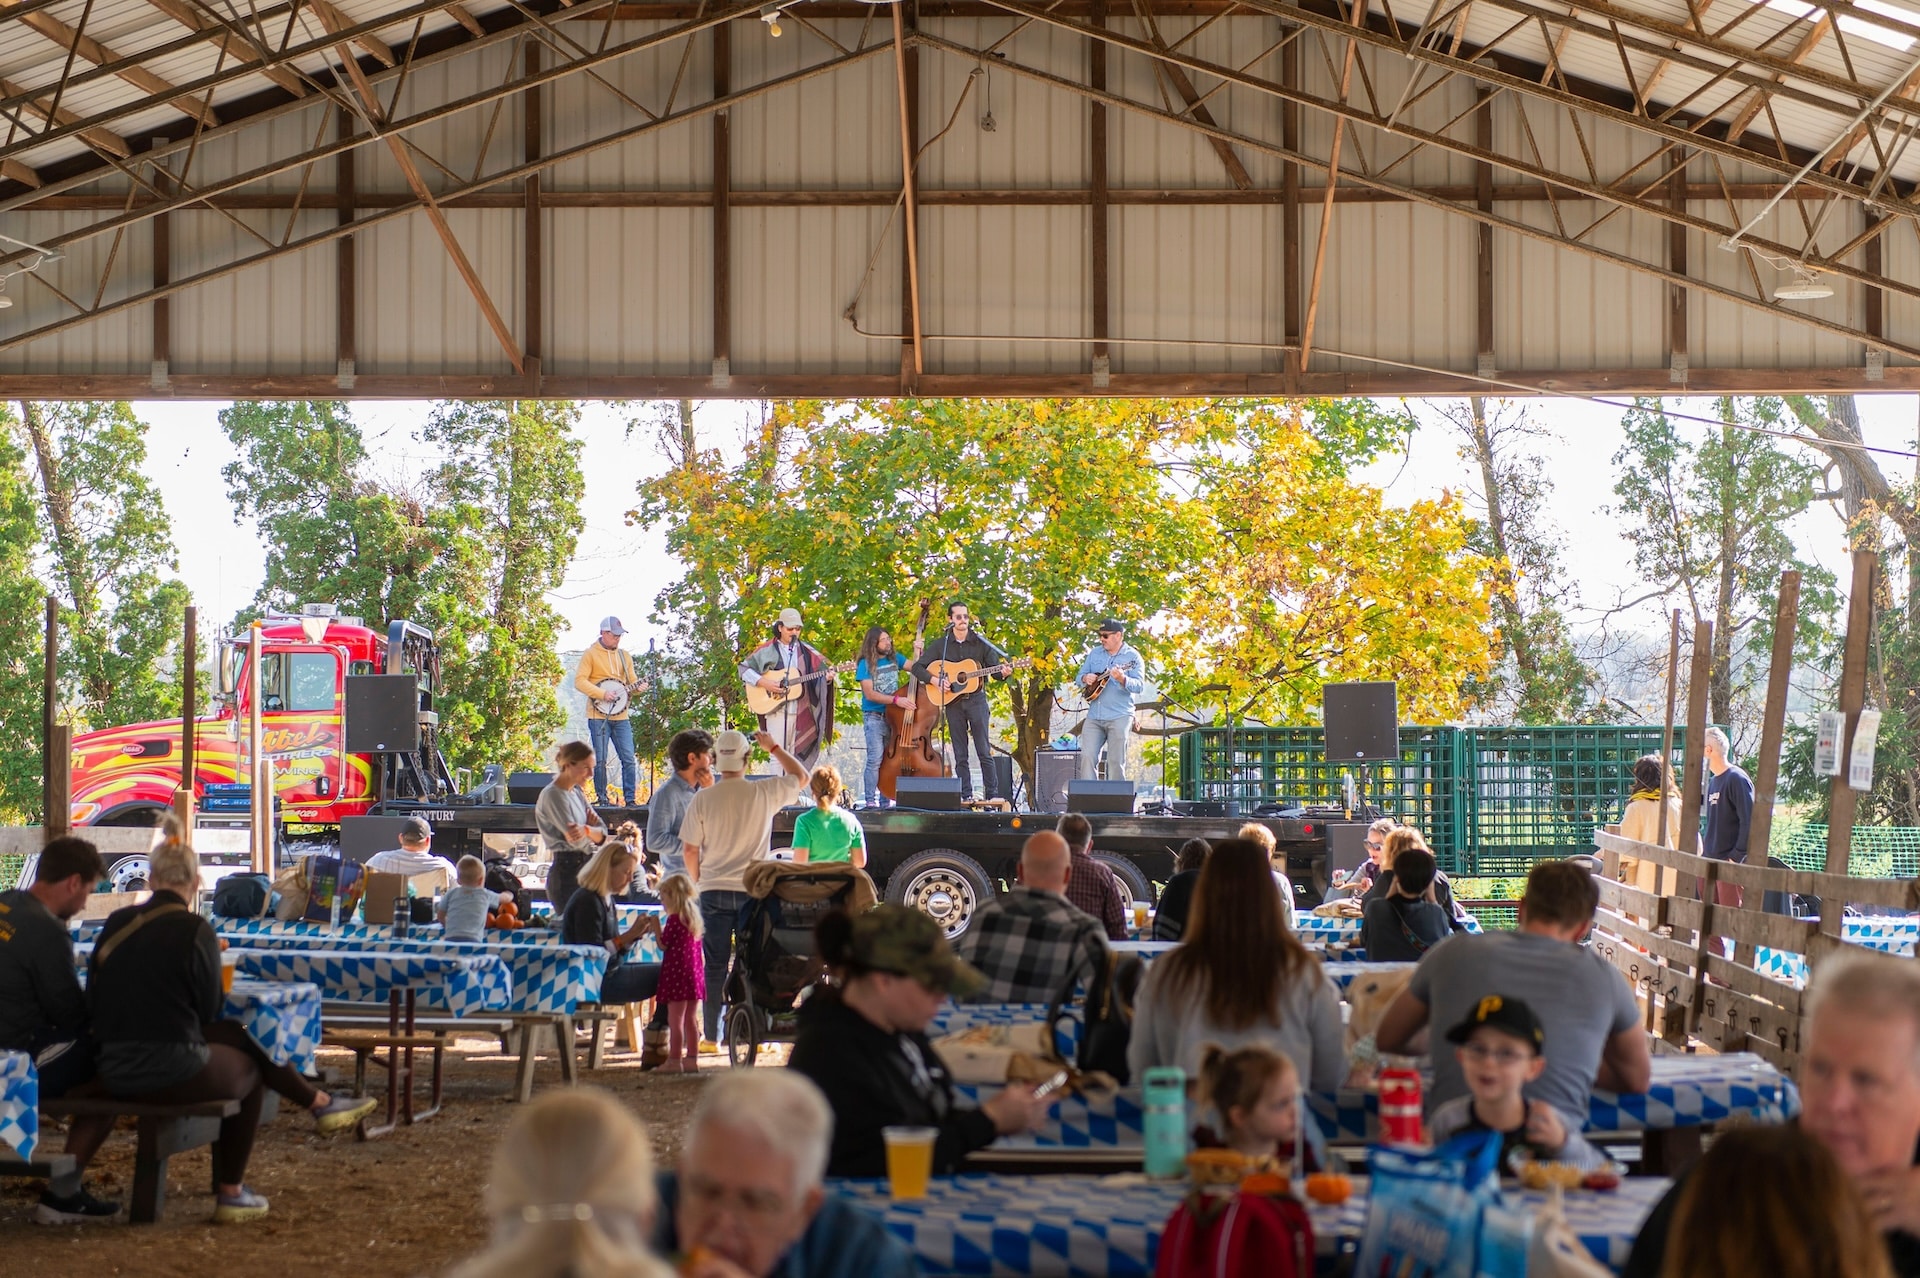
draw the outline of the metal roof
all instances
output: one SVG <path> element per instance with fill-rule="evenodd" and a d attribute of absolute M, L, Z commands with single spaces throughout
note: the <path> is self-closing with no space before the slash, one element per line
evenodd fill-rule
<path fill-rule="evenodd" d="M 1916 388 L 1920 381 L 1920 0 L 1437 0 L 1396 11 L 1386 0 L 921 0 L 892 5 L 849 0 L 538 0 L 0 0 L 0 334 L 0 395 L 17 396 L 1287 394 Z M 1830 295 L 1779 300 L 1794 282 Z M 902 129 L 918 159 L 904 179 Z"/>

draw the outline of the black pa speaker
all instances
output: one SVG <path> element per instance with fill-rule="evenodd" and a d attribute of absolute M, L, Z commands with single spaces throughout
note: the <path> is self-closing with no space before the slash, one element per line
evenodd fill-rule
<path fill-rule="evenodd" d="M 419 690 L 415 674 L 393 675 L 359 675 L 347 677 L 344 728 L 344 751 L 354 754 L 408 753 L 419 748 Z"/>
<path fill-rule="evenodd" d="M 547 772 L 513 772 L 508 777 L 506 783 L 508 803 L 519 805 L 531 805 L 537 803 L 541 791 L 554 780 L 555 774 Z"/>
<path fill-rule="evenodd" d="M 1011 802 L 1013 789 L 1014 761 L 1011 755 L 993 754 L 990 759 L 989 764 L 994 784 L 992 792 L 994 796 Z"/>
<path fill-rule="evenodd" d="M 958 811 L 962 808 L 960 781 L 954 777 L 930 778 L 913 778 L 902 776 L 896 780 L 896 802 L 900 808 L 942 811 Z"/>
<path fill-rule="evenodd" d="M 1365 842 L 1370 823 L 1333 822 L 1326 825 L 1328 845 L 1328 873 L 1344 869 L 1351 875 L 1368 857 Z"/>
<path fill-rule="evenodd" d="M 1073 812 L 1130 813 L 1134 811 L 1136 792 L 1133 782 L 1125 780 L 1084 780 L 1076 778 L 1069 782 L 1067 789 L 1067 810 Z"/>
<path fill-rule="evenodd" d="M 1079 750 L 1036 750 L 1035 755 L 1035 774 L 1029 798 L 1034 811 L 1050 813 L 1063 813 L 1067 811 L 1068 785 L 1077 775 Z"/>
<path fill-rule="evenodd" d="M 1388 681 L 1329 684 L 1323 686 L 1323 722 L 1325 726 L 1325 759 L 1330 762 L 1369 762 L 1390 760 L 1398 757 L 1397 684 Z"/>

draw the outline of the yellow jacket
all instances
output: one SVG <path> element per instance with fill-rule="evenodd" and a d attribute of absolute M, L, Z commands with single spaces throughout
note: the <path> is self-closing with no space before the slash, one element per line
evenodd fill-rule
<path fill-rule="evenodd" d="M 589 719 L 603 719 L 626 720 L 630 714 L 624 711 L 615 717 L 601 714 L 594 705 L 594 699 L 603 695 L 597 685 L 601 680 L 612 678 L 628 685 L 638 681 L 632 658 L 624 649 L 608 649 L 596 640 L 585 649 L 577 667 L 574 685 L 587 699 L 587 715 Z"/>

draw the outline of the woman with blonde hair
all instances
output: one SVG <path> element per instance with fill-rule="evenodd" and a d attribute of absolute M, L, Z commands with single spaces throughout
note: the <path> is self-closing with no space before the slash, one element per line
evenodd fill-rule
<path fill-rule="evenodd" d="M 546 1093 L 519 1111 L 495 1150 L 484 1200 L 494 1234 L 488 1251 L 455 1269 L 451 1278 L 668 1278 L 674 1271 L 645 1246 L 657 1205 L 653 1158 L 647 1130 L 628 1109 L 603 1090 L 583 1087 Z"/>
<path fill-rule="evenodd" d="M 1649 754 L 1637 759 L 1634 768 L 1634 787 L 1617 827 L 1621 837 L 1658 846 L 1663 842 L 1660 836 L 1660 816 L 1664 807 L 1666 815 L 1664 847 L 1677 850 L 1679 846 L 1680 809 L 1679 798 L 1661 756 Z M 1659 864 L 1636 857 L 1621 857 L 1619 873 L 1620 881 L 1650 892 L 1659 892 Z"/>
<path fill-rule="evenodd" d="M 657 963 L 626 963 L 626 951 L 648 934 L 658 934 L 661 925 L 651 914 L 643 914 L 630 929 L 621 932 L 613 899 L 630 885 L 639 862 L 638 855 L 623 842 L 610 841 L 601 845 L 579 872 L 579 885 L 559 922 L 563 944 L 605 947 L 609 953 L 608 967 L 601 983 L 599 1002 L 606 1007 L 640 1002 L 655 996 L 662 966 Z"/>
<path fill-rule="evenodd" d="M 1410 826 L 1401 826 L 1389 833 L 1384 842 L 1379 870 L 1372 884 L 1361 898 L 1363 906 L 1387 898 L 1395 883 L 1393 868 L 1394 860 L 1402 852 L 1413 848 L 1433 853 L 1420 831 Z M 1432 883 L 1419 896 L 1441 907 L 1448 918 L 1453 932 L 1466 931 L 1466 918 L 1455 902 L 1449 880 L 1444 872 L 1436 870 Z"/>
<path fill-rule="evenodd" d="M 1882 1233 L 1854 1185 L 1825 1146 L 1797 1126 L 1736 1128 L 1719 1134 L 1688 1178 L 1675 1210 L 1660 1271 L 1662 1278 L 1747 1278 L 1761 1273 L 1773 1278 L 1891 1278 L 1892 1273 Z"/>
<path fill-rule="evenodd" d="M 1263 849 L 1267 857 L 1272 878 L 1281 897 L 1287 926 L 1291 929 L 1297 929 L 1298 923 L 1297 906 L 1293 884 L 1286 872 L 1284 856 L 1277 855 L 1277 838 L 1269 827 L 1257 821 L 1244 823 L 1237 832 L 1236 838 L 1254 843 Z"/>

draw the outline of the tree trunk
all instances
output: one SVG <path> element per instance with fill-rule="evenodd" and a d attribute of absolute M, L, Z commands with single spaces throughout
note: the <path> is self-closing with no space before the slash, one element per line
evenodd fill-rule
<path fill-rule="evenodd" d="M 1498 585 L 1494 600 L 1504 634 L 1513 655 L 1519 685 L 1516 709 L 1522 722 L 1531 722 L 1537 710 L 1535 703 L 1539 661 L 1519 603 L 1507 534 L 1507 514 L 1483 397 L 1469 398 L 1471 426 L 1469 436 L 1475 459 L 1481 472 L 1487 510 L 1488 533 L 1498 562 L 1496 570 Z"/>
<path fill-rule="evenodd" d="M 1017 678 L 1009 681 L 1017 736 L 1014 756 L 1021 775 L 1031 779 L 1034 775 L 1035 753 L 1049 742 L 1055 698 L 1055 690 L 1045 675 L 1034 675 L 1024 682 Z M 1030 793 L 1029 802 L 1035 797 Z"/>
<path fill-rule="evenodd" d="M 729 634 L 723 605 L 718 584 L 711 573 L 698 573 L 700 597 L 694 628 L 698 640 L 708 653 L 733 653 L 736 646 Z M 682 398 L 677 403 L 677 443 L 680 467 L 691 467 L 697 463 L 699 449 L 694 418 L 694 401 Z M 721 680 L 716 692 L 722 707 L 721 722 L 730 723 L 736 707 L 744 695 L 737 679 L 729 677 Z"/>
<path fill-rule="evenodd" d="M 68 589 L 73 618 L 71 633 L 75 639 L 94 635 L 99 609 L 98 597 L 88 571 L 86 549 L 75 519 L 72 494 L 61 475 L 61 462 L 51 429 L 38 404 L 23 400 L 18 403 L 41 477 L 43 506 L 51 530 L 57 573 Z M 113 690 L 97 663 L 83 659 L 78 663 L 87 701 L 96 707 L 107 703 Z"/>
<path fill-rule="evenodd" d="M 1709 681 L 1709 711 L 1711 723 L 1727 725 L 1732 723 L 1733 678 L 1732 672 L 1735 580 L 1737 572 L 1737 530 L 1741 512 L 1735 509 L 1733 493 L 1730 488 L 1722 492 L 1714 626 Z M 1732 427 L 1723 428 L 1724 442 L 1730 453 L 1737 442 Z"/>

